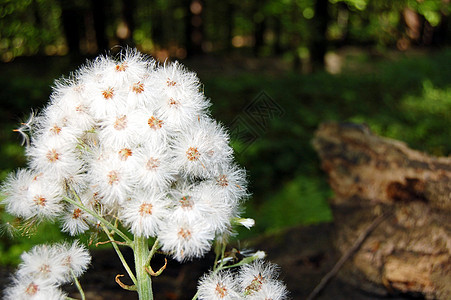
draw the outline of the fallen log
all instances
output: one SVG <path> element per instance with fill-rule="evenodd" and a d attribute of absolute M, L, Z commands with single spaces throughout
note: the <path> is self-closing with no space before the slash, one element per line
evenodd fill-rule
<path fill-rule="evenodd" d="M 335 232 L 332 236 L 334 245 L 339 252 L 344 254 L 367 226 L 380 215 L 385 214 L 389 216 L 371 233 L 339 273 L 340 278 L 370 293 L 383 296 L 399 293 L 422 296 L 428 299 L 451 299 L 451 157 L 434 157 L 411 149 L 404 143 L 374 135 L 366 125 L 326 123 L 320 126 L 315 135 L 313 144 L 321 159 L 323 169 L 328 175 L 330 184 L 335 194 L 331 202 L 334 215 Z"/>

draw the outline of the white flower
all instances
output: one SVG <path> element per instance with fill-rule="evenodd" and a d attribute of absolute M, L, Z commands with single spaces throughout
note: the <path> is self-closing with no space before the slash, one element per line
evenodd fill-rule
<path fill-rule="evenodd" d="M 22 261 L 13 279 L 13 284 L 5 290 L 5 295 L 6 299 L 17 300 L 15 299 L 58 300 L 65 299 L 66 295 L 62 291 L 58 289 L 58 285 L 71 282 L 74 280 L 73 276 L 79 277 L 87 268 L 91 258 L 86 248 L 76 241 L 71 244 L 64 243 L 52 245 L 39 245 L 34 247 L 28 252 L 23 253 L 21 256 Z"/>
<path fill-rule="evenodd" d="M 79 208 L 70 204 L 69 207 L 65 210 L 63 215 L 62 215 L 61 219 L 63 223 L 62 232 L 68 232 L 71 236 L 77 235 L 84 232 L 89 229 L 88 220 L 91 219 L 91 216 Z"/>
<path fill-rule="evenodd" d="M 283 300 L 287 299 L 288 293 L 286 286 L 280 281 L 276 280 L 273 280 L 262 283 L 258 291 L 253 292 L 251 288 L 247 290 L 250 293 L 244 298 L 247 300 L 259 300 L 264 299 L 279 300 Z M 255 286 L 257 287 L 258 281 Z"/>
<path fill-rule="evenodd" d="M 146 143 L 134 153 L 135 158 L 131 163 L 130 168 L 133 172 L 133 179 L 136 180 L 137 184 L 145 189 L 150 189 L 156 191 L 160 191 L 167 190 L 174 179 L 177 171 L 172 162 L 172 159 L 169 153 L 169 146 L 165 140 L 160 141 L 156 140 L 155 141 Z"/>
<path fill-rule="evenodd" d="M 18 215 L 28 219 L 36 216 L 40 218 L 49 218 L 51 219 L 55 217 L 62 211 L 63 207 L 61 203 L 63 192 L 62 188 L 54 178 L 48 176 L 44 173 L 38 173 L 32 177 L 26 176 L 27 189 L 25 194 L 22 194 L 23 198 L 15 200 L 21 203 L 17 206 L 18 210 Z"/>
<path fill-rule="evenodd" d="M 158 98 L 154 100 L 157 109 L 162 117 L 166 119 L 168 127 L 173 130 L 179 131 L 183 131 L 188 128 L 198 119 L 204 115 L 206 110 L 210 105 L 210 104 L 203 94 L 197 92 L 190 95 L 177 93 L 178 92 L 170 90 L 157 93 Z"/>
<path fill-rule="evenodd" d="M 249 229 L 255 225 L 255 220 L 250 218 L 239 218 L 235 220 L 236 223 L 241 225 Z"/>
<path fill-rule="evenodd" d="M 103 149 L 98 152 L 91 161 L 90 165 L 89 176 L 91 184 L 94 188 L 95 192 L 99 194 L 99 199 L 105 204 L 110 205 L 116 203 L 121 203 L 125 201 L 129 195 L 133 187 L 131 184 L 131 175 L 126 167 L 118 157 L 118 151 L 110 149 Z"/>
<path fill-rule="evenodd" d="M 265 262 L 262 260 L 255 260 L 254 262 L 241 266 L 237 279 L 243 292 L 246 297 L 245 299 L 266 299 L 266 298 L 279 300 L 286 299 L 287 291 L 283 283 L 278 280 L 278 273 L 277 266 L 273 264 Z"/>
<path fill-rule="evenodd" d="M 222 234 L 228 232 L 232 216 L 237 215 L 236 206 L 226 201 L 224 193 L 220 188 L 207 182 L 204 182 L 194 186 L 192 195 L 198 205 L 202 207 L 202 218 L 215 230 L 217 234 Z"/>
<path fill-rule="evenodd" d="M 146 57 L 134 49 L 127 49 L 124 54 L 121 55 L 120 60 L 113 63 L 109 63 L 105 68 L 102 73 L 102 80 L 116 86 L 123 86 L 128 87 L 130 82 L 136 82 L 143 78 L 146 73 L 155 63 L 152 59 L 148 60 L 145 60 Z"/>
<path fill-rule="evenodd" d="M 67 270 L 65 278 L 66 280 L 61 282 L 71 282 L 75 279 L 72 276 L 79 277 L 87 270 L 89 265 L 91 261 L 91 257 L 88 251 L 85 246 L 76 241 L 71 244 L 66 243 L 54 245 L 56 252 L 59 254 L 56 260 L 59 260 L 66 269 Z"/>
<path fill-rule="evenodd" d="M 204 182 L 196 185 L 192 185 L 189 189 L 182 189 L 178 191 L 173 191 L 172 196 L 174 198 L 176 205 L 173 214 L 174 218 L 183 218 L 192 220 L 194 222 L 200 219 L 204 220 L 211 228 L 219 234 L 224 233 L 229 229 L 231 217 L 235 212 L 235 207 L 229 204 L 225 201 L 223 191 L 215 185 Z"/>
<path fill-rule="evenodd" d="M 60 180 L 77 173 L 82 169 L 82 162 L 78 159 L 78 155 L 75 148 L 73 145 L 61 143 L 52 139 L 49 139 L 40 138 L 34 141 L 31 147 L 27 150 L 27 154 L 31 160 L 30 164 L 32 168 L 40 172 L 49 173 Z"/>
<path fill-rule="evenodd" d="M 25 277 L 19 278 L 15 277 L 13 280 L 13 285 L 7 287 L 4 291 L 4 299 L 7 300 L 62 300 L 66 299 L 66 294 L 62 292 L 59 288 L 52 284 L 49 284 L 41 280 L 37 280 L 30 277 Z"/>
<path fill-rule="evenodd" d="M 9 175 L 2 185 L 2 191 L 6 197 L 2 201 L 3 204 L 6 204 L 6 209 L 10 214 L 27 218 L 32 215 L 31 208 L 29 204 L 25 199 L 27 199 L 29 185 L 39 174 L 27 169 L 18 169 L 13 173 L 9 174 Z"/>
<path fill-rule="evenodd" d="M 214 183 L 220 187 L 226 192 L 228 200 L 234 202 L 238 203 L 242 199 L 248 195 L 247 189 L 246 174 L 245 170 L 240 168 L 233 164 L 222 164 L 220 169 L 217 172 L 212 180 Z"/>
<path fill-rule="evenodd" d="M 171 254 L 177 261 L 183 261 L 202 256 L 210 249 L 212 240 L 214 239 L 214 231 L 210 228 L 209 224 L 202 220 L 198 220 L 196 223 L 189 220 L 168 218 L 163 224 L 159 234 L 159 238 L 162 244 L 162 250 Z"/>
<path fill-rule="evenodd" d="M 26 252 L 21 255 L 22 262 L 19 266 L 17 273 L 18 278 L 28 277 L 46 282 L 49 284 L 57 284 L 65 281 L 66 274 L 68 273 L 68 269 L 59 258 L 59 251 L 54 246 L 44 245 L 34 246 L 29 252 Z"/>
<path fill-rule="evenodd" d="M 141 108 L 138 110 L 134 111 L 132 120 L 131 125 L 137 133 L 138 137 L 137 138 L 140 142 L 149 140 L 155 142 L 163 140 L 166 140 L 171 131 L 167 124 L 167 119 L 161 116 L 156 110 L 147 108 Z"/>
<path fill-rule="evenodd" d="M 102 122 L 101 121 L 101 126 L 98 132 L 99 136 L 100 143 L 106 147 L 117 148 L 130 147 L 137 146 L 139 139 L 138 133 L 135 127 L 131 125 L 132 120 L 135 118 L 133 112 L 120 111 L 119 114 L 112 115 L 106 116 Z"/>
<path fill-rule="evenodd" d="M 230 163 L 232 156 L 232 150 L 228 143 L 228 136 L 222 127 L 213 120 L 206 117 L 195 122 L 184 132 L 180 134 L 174 144 L 174 151 L 175 155 L 174 162 L 176 166 L 189 176 L 202 177 L 206 178 L 213 177 L 218 170 L 223 165 Z"/>
<path fill-rule="evenodd" d="M 101 82 L 97 83 L 92 81 L 88 81 L 83 83 L 85 87 L 86 98 L 90 100 L 89 105 L 90 112 L 94 117 L 96 119 L 102 119 L 109 116 L 113 116 L 118 115 L 127 108 L 127 89 L 120 86 L 115 85 L 110 82 Z"/>
<path fill-rule="evenodd" d="M 55 114 L 60 116 L 66 120 L 67 125 L 77 129 L 77 130 L 84 131 L 91 129 L 94 124 L 94 120 L 92 116 L 89 112 L 89 103 L 84 94 L 85 87 L 76 80 L 64 80 L 64 79 L 56 82 L 53 94 L 51 96 L 51 106 L 54 107 Z"/>
<path fill-rule="evenodd" d="M 168 125 L 177 130 L 183 130 L 197 119 L 203 115 L 210 104 L 205 97 L 200 91 L 200 83 L 198 78 L 195 73 L 188 71 L 177 62 L 170 64 L 166 64 L 162 67 L 157 68 L 150 80 L 155 88 L 154 101 L 160 111 L 162 116 L 168 120 Z"/>
<path fill-rule="evenodd" d="M 169 213 L 167 207 L 167 200 L 163 194 L 158 194 L 154 193 L 149 190 L 137 190 L 131 197 L 131 199 L 125 202 L 120 212 L 120 218 L 128 227 L 129 225 L 131 231 L 134 235 L 148 237 L 154 237 L 158 232 L 162 221 Z"/>
<path fill-rule="evenodd" d="M 136 80 L 128 82 L 128 89 L 127 102 L 129 107 L 133 109 L 146 107 L 149 108 L 154 108 L 155 106 L 154 96 L 155 92 L 155 88 L 151 79 L 155 70 L 154 71 L 155 65 L 154 63 L 149 66 L 146 74 Z"/>
<path fill-rule="evenodd" d="M 216 272 L 218 273 L 212 272 L 203 276 L 199 282 L 198 287 L 198 294 L 200 300 L 237 300 L 241 299 L 241 298 L 238 292 L 238 284 L 232 274 L 228 271 Z"/>
<path fill-rule="evenodd" d="M 70 118 L 76 114 L 75 110 L 73 111 L 65 111 L 65 107 L 61 105 L 62 103 L 48 105 L 41 115 L 37 119 L 37 131 L 34 135 L 35 144 L 44 142 L 46 143 L 51 139 L 55 145 L 69 145 L 74 148 L 77 144 L 79 139 L 83 132 L 83 130 L 80 126 L 69 123 Z"/>

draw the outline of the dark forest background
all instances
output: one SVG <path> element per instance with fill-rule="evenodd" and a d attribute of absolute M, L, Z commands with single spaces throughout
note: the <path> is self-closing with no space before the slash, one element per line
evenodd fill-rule
<path fill-rule="evenodd" d="M 451 152 L 451 5 L 449 0 L 238 0 L 226 1 L 200 0 L 77 0 L 0 0 L 0 181 L 15 168 L 26 165 L 19 137 L 11 131 L 33 109 L 42 108 L 48 100 L 54 80 L 73 71 L 86 60 L 99 54 L 116 53 L 128 45 L 161 60 L 179 60 L 200 76 L 206 96 L 212 99 L 212 115 L 230 128 L 237 161 L 248 170 L 252 197 L 248 202 L 245 215 L 257 219 L 254 230 L 240 232 L 240 238 L 266 234 L 295 226 L 332 221 L 332 215 L 327 201 L 332 195 L 311 142 L 315 130 L 321 122 L 331 121 L 366 123 L 375 133 L 407 142 L 413 148 L 436 155 L 449 156 Z M 41 224 L 36 235 L 12 240 L 6 234 L 0 237 L 0 264 L 16 264 L 21 252 L 37 242 L 66 238 L 53 224 Z M 1 210 L 2 223 L 14 221 Z M 255 115 L 248 107 L 263 109 L 263 114 Z"/>

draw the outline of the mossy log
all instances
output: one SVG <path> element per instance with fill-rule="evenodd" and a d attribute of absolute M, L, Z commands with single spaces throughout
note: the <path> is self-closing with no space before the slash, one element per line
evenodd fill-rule
<path fill-rule="evenodd" d="M 434 157 L 411 149 L 404 143 L 374 135 L 366 125 L 326 123 L 321 125 L 316 132 L 313 144 L 321 159 L 323 169 L 328 175 L 330 184 L 335 194 L 331 202 L 334 215 L 335 230 L 333 243 L 339 252 L 344 253 L 350 248 L 353 242 L 377 216 L 384 214 L 388 216 L 369 236 L 340 272 L 340 277 L 372 293 L 383 295 L 399 293 L 422 296 L 428 299 L 451 299 L 451 157 Z"/>

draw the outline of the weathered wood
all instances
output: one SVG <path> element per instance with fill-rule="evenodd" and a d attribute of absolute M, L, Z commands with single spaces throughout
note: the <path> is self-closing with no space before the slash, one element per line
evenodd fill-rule
<path fill-rule="evenodd" d="M 430 299 L 451 299 L 451 157 L 438 158 L 410 149 L 402 142 L 376 136 L 365 125 L 325 123 L 317 130 L 313 143 L 322 161 L 322 167 L 329 177 L 329 182 L 335 193 L 331 203 L 333 208 L 336 232 L 334 236 L 334 245 L 342 254 L 346 251 L 364 228 L 383 212 L 390 212 L 391 216 L 378 226 L 340 273 L 343 278 L 370 292 L 379 294 L 398 293 L 421 294 Z"/>

